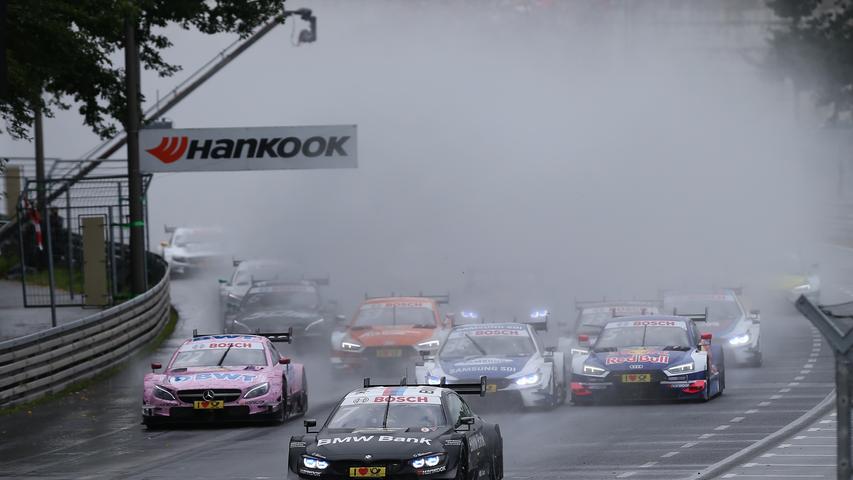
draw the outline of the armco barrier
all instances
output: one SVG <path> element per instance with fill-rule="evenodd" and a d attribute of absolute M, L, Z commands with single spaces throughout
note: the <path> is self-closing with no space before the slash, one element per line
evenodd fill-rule
<path fill-rule="evenodd" d="M 157 335 L 168 321 L 170 305 L 168 268 L 160 257 L 149 255 L 149 273 L 161 274 L 159 282 L 147 292 L 129 301 L 79 320 L 27 336 L 0 342 L 0 408 L 30 401 L 49 394 L 59 392 L 71 384 L 91 377 L 114 366 Z"/>

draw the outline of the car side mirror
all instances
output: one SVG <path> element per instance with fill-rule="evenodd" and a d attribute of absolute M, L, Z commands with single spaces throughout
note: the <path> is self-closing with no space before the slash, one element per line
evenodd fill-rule
<path fill-rule="evenodd" d="M 760 310 L 751 310 L 748 317 L 752 322 L 756 324 L 760 324 Z"/>
<path fill-rule="evenodd" d="M 288 365 L 291 363 L 291 359 L 288 357 L 280 357 L 278 363 L 284 365 Z"/>
<path fill-rule="evenodd" d="M 152 372 L 162 368 L 162 364 L 158 362 L 152 362 L 150 366 L 151 366 Z"/>
<path fill-rule="evenodd" d="M 307 419 L 303 421 L 303 426 L 305 427 L 306 433 L 318 433 L 316 432 L 311 432 L 310 429 L 316 427 L 317 422 L 316 419 Z"/>
<path fill-rule="evenodd" d="M 471 429 L 471 425 L 473 425 L 476 420 L 474 417 L 459 417 L 459 421 L 456 423 L 457 428 L 463 426 L 461 425 L 465 425 L 465 430 L 469 430 Z"/>

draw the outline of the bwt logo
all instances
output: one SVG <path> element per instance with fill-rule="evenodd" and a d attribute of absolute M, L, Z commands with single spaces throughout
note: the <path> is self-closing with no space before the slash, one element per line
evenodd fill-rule
<path fill-rule="evenodd" d="M 186 159 L 209 159 L 274 158 L 291 158 L 301 154 L 308 158 L 338 156 L 350 156 L 344 147 L 351 136 L 336 137 L 313 136 L 303 140 L 297 137 L 252 138 L 205 140 L 190 140 L 185 136 L 180 137 L 162 137 L 159 146 L 145 150 L 165 164 L 173 163 L 186 155 Z"/>

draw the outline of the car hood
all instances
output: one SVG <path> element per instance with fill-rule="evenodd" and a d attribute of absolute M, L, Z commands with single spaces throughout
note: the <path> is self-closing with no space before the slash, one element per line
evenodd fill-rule
<path fill-rule="evenodd" d="M 176 389 L 231 388 L 243 388 L 267 381 L 268 367 L 200 367 L 196 368 L 189 368 L 185 371 L 170 371 L 163 375 L 163 380 L 167 385 Z"/>
<path fill-rule="evenodd" d="M 638 369 L 649 369 L 658 370 L 691 361 L 691 351 L 682 351 L 664 350 L 654 347 L 625 347 L 613 352 L 590 352 L 589 360 L 609 370 Z"/>
<path fill-rule="evenodd" d="M 362 460 L 364 455 L 370 454 L 380 458 L 399 459 L 404 459 L 432 452 L 440 452 L 444 450 L 441 440 L 442 436 L 452 433 L 450 427 L 431 427 L 404 429 L 362 429 L 339 433 L 319 432 L 307 448 L 306 453 L 319 455 L 331 460 L 335 460 L 355 458 Z"/>
<path fill-rule="evenodd" d="M 471 356 L 459 358 L 451 358 L 439 359 L 438 363 L 444 373 L 459 379 L 469 379 L 479 381 L 480 376 L 485 375 L 490 378 L 503 378 L 511 376 L 524 369 L 527 364 L 531 359 L 532 355 L 514 357 L 500 356 Z"/>
<path fill-rule="evenodd" d="M 417 344 L 431 339 L 436 333 L 436 328 L 416 328 L 411 325 L 400 325 L 396 326 L 371 327 L 366 329 L 349 330 L 350 337 L 360 344 L 366 347 L 393 346 L 413 346 Z"/>
<path fill-rule="evenodd" d="M 319 312 L 308 310 L 298 310 L 290 309 L 288 310 L 276 310 L 256 312 L 238 317 L 236 321 L 248 327 L 251 332 L 258 328 L 262 331 L 278 331 L 292 326 L 296 328 L 305 328 L 321 319 L 322 322 L 322 317 Z"/>

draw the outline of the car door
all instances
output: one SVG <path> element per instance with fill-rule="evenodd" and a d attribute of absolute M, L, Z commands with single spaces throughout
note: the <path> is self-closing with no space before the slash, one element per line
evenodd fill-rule
<path fill-rule="evenodd" d="M 484 461 L 487 457 L 486 441 L 483 432 L 483 421 L 473 413 L 467 404 L 459 395 L 454 392 L 449 394 L 448 400 L 451 416 L 450 418 L 453 423 L 460 431 L 464 431 L 467 440 L 468 450 L 468 463 L 469 473 L 479 470 L 482 466 Z M 467 431 L 460 427 L 462 417 L 474 417 L 474 424 L 470 425 Z"/>

